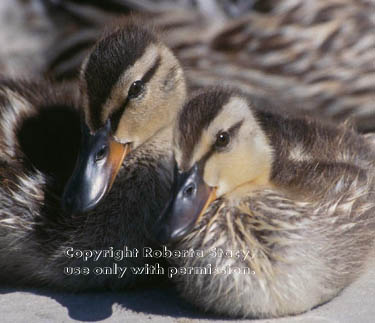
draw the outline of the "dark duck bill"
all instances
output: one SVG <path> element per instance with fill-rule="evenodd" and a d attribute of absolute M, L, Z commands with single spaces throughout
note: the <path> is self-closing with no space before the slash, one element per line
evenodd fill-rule
<path fill-rule="evenodd" d="M 92 210 L 106 195 L 110 190 L 121 167 L 123 161 L 130 150 L 130 144 L 121 144 L 114 140 L 111 131 L 110 121 L 108 120 L 106 124 L 94 134 L 91 134 L 87 126 L 83 124 L 83 144 L 73 173 L 65 188 L 62 201 L 63 207 L 67 212 L 74 213 L 82 213 Z"/>
<path fill-rule="evenodd" d="M 174 182 L 172 192 L 172 196 L 163 212 L 154 226 L 152 232 L 154 239 L 163 244 L 171 243 L 181 239 L 191 231 L 194 226 L 199 220 L 202 214 L 204 214 L 209 205 L 216 199 L 216 188 L 211 187 L 206 184 L 203 179 L 203 164 L 200 162 L 192 166 L 191 169 L 185 172 L 179 172 L 175 165 Z"/>

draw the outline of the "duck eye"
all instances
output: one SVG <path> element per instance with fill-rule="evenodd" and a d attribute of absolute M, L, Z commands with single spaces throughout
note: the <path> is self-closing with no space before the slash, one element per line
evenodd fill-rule
<path fill-rule="evenodd" d="M 215 145 L 218 148 L 223 148 L 227 146 L 229 144 L 230 140 L 230 136 L 228 132 L 221 132 L 217 135 Z"/>
<path fill-rule="evenodd" d="M 133 82 L 129 89 L 128 93 L 128 97 L 131 99 L 138 97 L 142 92 L 144 88 L 144 84 L 142 80 L 138 80 L 138 81 Z"/>

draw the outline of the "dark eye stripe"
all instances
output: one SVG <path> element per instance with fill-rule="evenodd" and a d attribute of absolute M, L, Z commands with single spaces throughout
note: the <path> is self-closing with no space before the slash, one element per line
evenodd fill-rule
<path fill-rule="evenodd" d="M 129 99 L 127 96 L 126 100 L 120 107 L 113 111 L 109 117 L 109 118 L 111 121 L 112 132 L 115 133 L 117 129 L 122 115 L 129 101 Z"/>
<path fill-rule="evenodd" d="M 220 133 L 225 132 L 229 134 L 231 139 L 235 137 L 237 134 L 239 130 L 243 123 L 243 119 L 235 124 L 227 130 L 221 130 L 217 133 Z M 212 148 L 214 148 L 216 144 L 216 140 L 212 145 Z"/>
<path fill-rule="evenodd" d="M 240 121 L 235 124 L 230 128 L 229 127 L 228 132 L 231 136 L 232 137 L 236 136 L 239 130 L 243 123 L 243 120 Z"/>
<path fill-rule="evenodd" d="M 161 58 L 162 57 L 158 56 L 154 63 L 144 75 L 142 79 L 143 83 L 145 84 L 151 80 L 151 79 L 154 75 L 158 69 L 161 63 Z"/>
<path fill-rule="evenodd" d="M 129 97 L 127 97 L 124 103 L 116 109 L 111 113 L 110 117 L 112 128 L 113 133 L 115 133 L 118 127 L 121 117 L 124 112 L 127 105 L 129 101 Z M 145 84 L 150 81 L 153 76 L 156 72 L 160 65 L 161 61 L 161 57 L 159 55 L 158 57 L 154 63 L 148 70 L 144 75 L 141 80 L 142 80 L 143 84 Z"/>
<path fill-rule="evenodd" d="M 106 35 L 93 49 L 84 71 L 84 76 L 87 86 L 87 94 L 88 98 L 90 119 L 95 131 L 104 125 L 101 119 L 103 112 L 103 107 L 111 92 L 125 70 L 129 69 L 145 52 L 150 45 L 155 43 L 154 36 L 145 29 L 131 23 Z"/>
<path fill-rule="evenodd" d="M 178 130 L 180 134 L 179 140 L 179 144 L 183 153 L 182 159 L 185 165 L 189 163 L 195 147 L 201 137 L 203 130 L 208 128 L 211 123 L 220 112 L 232 96 L 232 92 L 214 87 L 213 89 L 202 92 L 194 97 L 186 103 L 178 118 Z"/>
<path fill-rule="evenodd" d="M 199 161 L 203 166 L 211 156 L 217 152 L 217 148 L 216 150 L 215 145 L 214 143 L 207 152 L 203 155 Z M 230 128 L 226 131 L 233 137 L 237 135 L 238 131 L 242 125 L 244 120 L 241 120 L 235 124 Z M 188 164 L 186 159 L 184 162 L 183 160 L 183 165 L 186 164 Z"/>

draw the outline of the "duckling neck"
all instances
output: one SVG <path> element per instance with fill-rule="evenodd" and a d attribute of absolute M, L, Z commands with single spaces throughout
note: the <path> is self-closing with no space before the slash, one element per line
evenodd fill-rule
<path fill-rule="evenodd" d="M 225 195 L 225 197 L 229 202 L 230 200 L 233 207 L 239 205 L 244 196 L 248 196 L 249 193 L 259 190 L 270 188 L 275 188 L 274 184 L 270 182 L 271 167 L 260 176 L 254 180 L 249 181 L 245 183 L 241 184 Z"/>
<path fill-rule="evenodd" d="M 166 126 L 161 128 L 151 136 L 148 138 L 139 146 L 136 148 L 146 145 L 152 144 L 156 144 L 160 147 L 171 147 L 172 135 L 173 131 L 171 125 Z"/>

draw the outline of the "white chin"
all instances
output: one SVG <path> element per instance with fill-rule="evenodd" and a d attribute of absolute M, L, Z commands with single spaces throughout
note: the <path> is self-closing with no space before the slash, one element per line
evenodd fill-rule
<path fill-rule="evenodd" d="M 216 194 L 217 198 L 218 198 L 226 194 L 228 191 L 225 185 L 220 185 L 220 183 L 217 187 Z"/>

